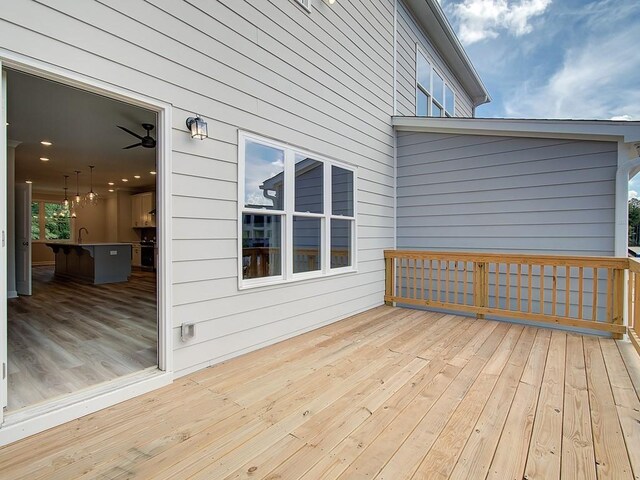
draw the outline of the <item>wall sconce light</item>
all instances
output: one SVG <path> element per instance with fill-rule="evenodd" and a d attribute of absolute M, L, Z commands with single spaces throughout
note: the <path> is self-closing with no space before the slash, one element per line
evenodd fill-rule
<path fill-rule="evenodd" d="M 192 138 L 196 138 L 202 140 L 208 138 L 207 123 L 201 118 L 196 113 L 196 117 L 191 117 L 187 118 L 186 123 L 187 127 L 190 131 Z"/>
<path fill-rule="evenodd" d="M 336 0 L 324 0 L 325 2 L 326 3 L 331 6 L 335 3 Z"/>

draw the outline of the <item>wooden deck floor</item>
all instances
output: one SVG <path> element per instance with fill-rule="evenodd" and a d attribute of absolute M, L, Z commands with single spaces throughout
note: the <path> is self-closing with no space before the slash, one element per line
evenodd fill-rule
<path fill-rule="evenodd" d="M 172 479 L 180 478 L 357 479 L 451 478 L 490 479 L 626 479 L 640 476 L 640 362 L 628 343 L 537 328 L 388 307 L 383 307 L 182 378 L 170 386 L 0 449 L 0 470 L 3 478 L 117 478 Z"/>

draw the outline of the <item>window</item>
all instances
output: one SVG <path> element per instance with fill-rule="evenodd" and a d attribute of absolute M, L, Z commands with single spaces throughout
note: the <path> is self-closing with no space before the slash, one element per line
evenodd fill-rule
<path fill-rule="evenodd" d="M 309 12 L 311 12 L 311 0 L 294 0 L 299 4 L 300 4 L 303 8 Z"/>
<path fill-rule="evenodd" d="M 39 201 L 33 201 L 31 211 L 32 215 L 31 222 L 31 236 L 32 240 L 69 240 L 71 237 L 71 220 L 69 216 L 62 213 L 61 207 L 59 203 Z M 44 237 L 41 233 L 44 232 Z"/>
<path fill-rule="evenodd" d="M 320 276 L 355 270 L 355 231 L 356 226 L 355 173 L 354 168 L 284 144 L 240 133 L 239 137 L 240 209 L 239 235 L 242 240 L 239 253 L 240 287 L 247 287 Z"/>
<path fill-rule="evenodd" d="M 440 117 L 445 116 L 450 117 L 455 115 L 455 97 L 453 91 L 443 78 L 431 65 L 426 56 L 418 46 L 416 46 L 416 116 L 425 116 Z"/>

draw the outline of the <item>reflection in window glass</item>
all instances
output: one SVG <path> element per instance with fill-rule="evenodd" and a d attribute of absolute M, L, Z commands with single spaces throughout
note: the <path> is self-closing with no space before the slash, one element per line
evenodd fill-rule
<path fill-rule="evenodd" d="M 324 186 L 323 177 L 323 163 L 306 157 L 301 155 L 296 154 L 295 159 L 295 211 L 300 212 L 323 213 L 323 204 L 324 200 L 323 191 Z"/>
<path fill-rule="evenodd" d="M 426 91 L 430 91 L 430 74 L 431 68 L 425 57 L 420 53 L 418 53 L 417 58 L 417 81 Z"/>
<path fill-rule="evenodd" d="M 434 71 L 433 74 L 433 90 L 432 94 L 434 99 L 441 105 L 445 104 L 444 103 L 443 94 L 443 89 L 444 83 L 442 77 L 438 73 Z"/>
<path fill-rule="evenodd" d="M 346 267 L 351 265 L 351 250 L 352 220 L 332 219 L 331 222 L 331 268 L 337 268 Z"/>
<path fill-rule="evenodd" d="M 452 116 L 455 114 L 454 109 L 454 94 L 452 90 L 449 86 L 450 85 L 445 85 L 445 102 L 444 106 L 445 110 L 448 114 Z"/>
<path fill-rule="evenodd" d="M 293 223 L 293 273 L 299 273 L 321 270 L 321 218 L 309 218 L 294 216 Z"/>
<path fill-rule="evenodd" d="M 60 204 L 56 203 L 44 203 L 45 225 L 45 240 L 67 240 L 71 238 L 71 234 L 70 217 L 62 213 Z"/>
<path fill-rule="evenodd" d="M 243 235 L 242 268 L 244 279 L 259 278 L 282 275 L 281 249 L 281 242 L 282 226 L 281 217 L 277 215 L 243 214 Z"/>
<path fill-rule="evenodd" d="M 442 110 L 437 104 L 433 103 L 432 103 L 432 116 L 435 117 L 441 117 L 442 115 Z"/>
<path fill-rule="evenodd" d="M 416 109 L 416 116 L 428 116 L 428 111 L 429 97 L 419 88 L 417 88 Z"/>
<path fill-rule="evenodd" d="M 284 210 L 284 151 L 279 149 L 247 140 L 245 144 L 245 207 L 252 208 L 264 208 L 272 210 Z"/>
<path fill-rule="evenodd" d="M 353 199 L 353 172 L 336 166 L 332 166 L 332 215 L 354 216 Z"/>
<path fill-rule="evenodd" d="M 39 221 L 40 217 L 39 212 L 39 202 L 32 202 L 31 207 L 31 215 L 32 213 L 31 222 L 31 240 L 40 240 L 40 225 Z"/>

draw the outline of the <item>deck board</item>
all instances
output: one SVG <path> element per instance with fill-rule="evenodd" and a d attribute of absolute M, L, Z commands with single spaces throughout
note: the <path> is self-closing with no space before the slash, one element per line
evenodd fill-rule
<path fill-rule="evenodd" d="M 524 478 L 634 478 L 640 468 L 640 437 L 638 427 L 640 363 L 624 342 L 505 323 L 384 306 L 182 378 L 167 387 L 50 430 L 0 449 L 0 470 L 5 478 L 53 479 L 84 478 L 323 479 Z"/>

